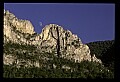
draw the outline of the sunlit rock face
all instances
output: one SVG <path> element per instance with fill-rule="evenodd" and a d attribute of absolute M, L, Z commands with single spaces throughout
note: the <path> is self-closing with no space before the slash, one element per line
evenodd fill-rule
<path fill-rule="evenodd" d="M 58 47 L 58 42 L 59 44 L 61 57 L 73 60 L 76 62 L 80 62 L 84 60 L 86 60 L 91 61 L 91 57 L 93 60 L 94 61 L 99 62 L 97 58 L 97 61 L 94 56 L 94 58 L 92 58 L 90 54 L 90 50 L 88 46 L 82 43 L 81 39 L 76 35 L 74 34 L 72 34 L 72 32 L 68 30 L 64 30 L 63 27 L 60 26 L 56 24 L 48 24 L 50 25 L 46 25 L 42 30 L 41 37 L 42 42 L 41 43 L 41 48 L 42 46 L 41 50 L 48 52 L 52 52 L 52 50 L 53 50 L 57 51 Z"/>
<path fill-rule="evenodd" d="M 17 18 L 18 17 L 14 17 L 16 16 L 8 11 L 5 11 L 4 14 L 4 25 L 12 27 L 14 27 L 18 30 L 24 33 L 34 34 L 35 32 L 34 33 L 34 28 L 30 21 L 26 20 L 22 20 Z"/>
<path fill-rule="evenodd" d="M 56 24 L 51 24 L 47 25 L 43 28 L 41 33 L 39 34 L 37 34 L 34 30 L 34 28 L 30 21 L 26 20 L 23 20 L 19 19 L 13 14 L 8 11 L 5 11 L 4 9 L 4 26 L 3 24 L 4 30 L 3 28 L 4 36 L 4 44 L 7 43 L 11 42 L 21 44 L 33 45 L 36 46 L 38 51 L 41 52 L 45 52 L 54 53 L 56 57 L 59 54 L 56 52 L 60 51 L 59 52 L 60 57 L 71 60 L 76 62 L 80 62 L 85 60 L 98 62 L 101 63 L 101 61 L 95 57 L 95 55 L 92 57 L 91 58 L 90 50 L 88 46 L 82 43 L 81 39 L 76 35 L 74 34 L 69 30 L 64 29 L 63 27 Z M 9 64 L 14 63 L 12 62 L 18 58 L 14 57 L 14 55 L 8 54 L 7 54 L 7 56 L 4 52 L 4 64 Z M 37 67 L 39 67 L 39 64 L 37 60 L 36 62 L 38 63 L 32 63 Z M 25 64 L 29 66 L 31 65 L 31 61 L 27 62 L 29 61 L 25 62 L 28 64 Z M 17 59 L 18 63 L 22 62 L 18 60 Z M 21 60 L 23 61 L 25 60 Z M 8 56 L 9 55 L 11 56 Z"/>
<path fill-rule="evenodd" d="M 25 36 L 24 34 L 28 34 L 31 35 L 35 33 L 34 31 L 34 27 L 32 26 L 31 22 L 27 20 L 23 20 L 19 19 L 13 14 L 7 10 L 6 12 L 4 9 L 4 26 L 3 24 L 4 30 L 4 36 L 8 38 L 4 40 L 7 41 L 11 41 L 19 43 L 21 42 L 25 43 L 29 42 L 25 39 L 24 35 Z"/>

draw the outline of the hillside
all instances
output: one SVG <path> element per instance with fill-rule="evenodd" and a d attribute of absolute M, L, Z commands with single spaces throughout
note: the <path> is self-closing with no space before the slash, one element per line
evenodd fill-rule
<path fill-rule="evenodd" d="M 38 35 L 34 30 L 34 28 L 29 20 L 25 20 L 19 19 L 13 14 L 8 11 L 4 11 L 4 32 L 3 57 L 3 77 L 8 78 L 114 78 L 114 73 L 111 69 L 110 71 L 105 65 L 104 67 L 104 61 L 100 61 L 103 60 L 99 57 L 96 56 L 99 54 L 94 53 L 90 46 L 90 48 L 89 49 L 89 45 L 85 44 L 82 43 L 81 39 L 70 31 L 65 29 L 62 27 L 56 24 L 50 24 L 43 27 L 42 32 Z"/>
<path fill-rule="evenodd" d="M 105 41 L 99 41 L 87 43 L 87 44 L 89 47 L 91 51 L 91 54 L 95 54 L 97 58 L 101 59 L 102 63 L 107 67 L 113 71 L 114 71 L 114 67 L 115 55 L 115 49 L 114 51 L 115 47 L 114 45 L 115 45 L 114 41 L 115 42 L 114 40 L 107 40 Z"/>

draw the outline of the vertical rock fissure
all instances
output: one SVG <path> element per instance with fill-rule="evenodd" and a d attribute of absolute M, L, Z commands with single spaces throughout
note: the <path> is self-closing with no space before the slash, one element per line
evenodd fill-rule
<path fill-rule="evenodd" d="M 66 42 L 65 50 L 67 50 L 67 31 L 65 34 L 65 38 Z"/>
<path fill-rule="evenodd" d="M 57 42 L 57 53 L 59 58 L 60 56 L 60 40 L 58 27 L 56 28 L 57 30 L 57 37 L 58 35 Z"/>

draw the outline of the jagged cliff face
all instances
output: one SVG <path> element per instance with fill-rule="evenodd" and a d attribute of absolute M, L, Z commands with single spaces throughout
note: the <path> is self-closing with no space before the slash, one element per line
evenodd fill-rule
<path fill-rule="evenodd" d="M 57 56 L 71 60 L 74 60 L 76 62 L 80 62 L 84 60 L 88 60 L 89 61 L 93 60 L 94 61 L 102 63 L 101 62 L 101 61 L 95 57 L 95 55 L 92 57 L 91 58 L 90 51 L 90 50 L 88 46 L 82 43 L 81 39 L 76 35 L 74 34 L 72 34 L 72 32 L 68 30 L 64 30 L 63 27 L 60 26 L 56 24 L 51 24 L 47 25 L 42 29 L 42 33 L 40 34 L 35 33 L 34 28 L 30 22 L 31 21 L 25 20 L 21 20 L 15 17 L 15 15 L 14 15 L 8 11 L 4 11 L 4 43 L 10 42 L 17 43 L 21 44 L 32 45 L 36 46 L 38 51 L 42 53 L 43 52 L 53 53 L 54 51 L 54 55 Z M 12 56 L 8 57 L 8 55 L 4 55 L 4 64 L 8 64 L 18 58 Z M 39 68 L 38 64 L 34 64 L 38 66 Z"/>
<path fill-rule="evenodd" d="M 12 26 L 16 28 L 16 30 L 18 30 L 24 33 L 34 34 L 35 32 L 34 33 L 34 28 L 31 23 L 31 22 L 27 20 L 23 20 L 19 19 L 16 17 L 14 17 L 16 16 L 8 11 L 5 11 L 4 14 L 4 28 L 6 28 L 8 26 Z"/>
<path fill-rule="evenodd" d="M 7 38 L 4 38 L 6 42 L 7 41 L 12 41 L 20 43 L 21 42 L 25 43 L 28 41 L 25 39 L 25 35 L 23 34 L 29 35 L 27 34 L 31 35 L 35 33 L 34 30 L 34 28 L 30 22 L 31 21 L 25 20 L 21 20 L 16 17 L 14 17 L 16 16 L 8 11 L 4 11 L 4 36 Z"/>
<path fill-rule="evenodd" d="M 80 38 L 78 38 L 78 36 L 71 33 L 72 32 L 68 30 L 64 30 L 61 26 L 54 24 L 49 24 L 51 25 L 46 25 L 43 29 L 41 35 L 41 41 L 42 39 L 41 46 L 42 46 L 41 50 L 43 50 L 43 51 L 47 49 L 48 52 L 52 52 L 52 50 L 58 51 L 57 50 L 59 46 L 60 48 L 59 50 L 61 55 L 60 56 L 68 59 L 72 59 L 79 62 L 85 60 L 91 61 L 91 57 L 89 47 L 81 42 Z M 58 28 L 58 32 L 57 30 Z"/>

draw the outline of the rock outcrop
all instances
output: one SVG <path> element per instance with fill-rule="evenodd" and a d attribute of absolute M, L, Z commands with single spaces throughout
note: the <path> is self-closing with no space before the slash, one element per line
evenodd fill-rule
<path fill-rule="evenodd" d="M 27 20 L 23 20 L 19 19 L 16 17 L 14 17 L 16 16 L 8 11 L 5 11 L 4 9 L 4 36 L 7 38 L 4 38 L 6 42 L 7 41 L 11 41 L 20 43 L 21 42 L 26 43 L 27 41 L 24 34 L 29 35 L 27 34 L 31 35 L 35 33 L 34 31 L 34 27 L 32 26 L 31 22 Z"/>
<path fill-rule="evenodd" d="M 34 33 L 34 28 L 30 21 L 26 20 L 22 20 L 15 17 L 16 16 L 8 11 L 4 11 L 4 28 L 8 27 L 6 26 L 11 26 L 11 25 L 17 29 L 15 30 L 18 30 L 24 33 L 34 34 L 35 32 Z"/>
<path fill-rule="evenodd" d="M 95 61 L 101 63 L 101 61 L 95 57 L 95 54 L 92 58 L 91 56 L 89 47 L 87 45 L 83 44 L 81 40 L 77 35 L 73 34 L 72 33 L 71 31 L 63 29 L 64 28 L 56 24 L 51 24 L 47 25 L 43 28 L 41 33 L 39 34 L 35 33 L 34 28 L 30 22 L 31 21 L 25 20 L 21 20 L 15 17 L 15 15 L 14 15 L 8 11 L 4 11 L 4 43 L 11 42 L 9 41 L 16 43 L 22 44 L 26 44 L 33 45 L 37 47 L 37 50 L 40 50 L 40 52 L 44 52 L 53 53 L 54 51 L 54 55 L 57 56 L 67 59 L 72 60 L 76 62 L 80 62 L 86 60 L 91 61 Z M 14 61 L 15 57 L 11 56 L 10 55 L 8 59 L 8 56 L 4 55 L 4 64 L 8 64 L 9 59 L 12 60 L 10 63 L 10 65 L 12 61 Z M 38 68 L 39 63 L 35 64 Z"/>
<path fill-rule="evenodd" d="M 41 34 L 39 35 L 41 35 L 41 39 L 42 41 L 40 46 L 41 50 L 45 51 L 52 52 L 52 50 L 56 51 L 56 52 L 58 55 L 57 50 L 58 50 L 60 54 L 60 56 L 68 59 L 72 59 L 76 61 L 74 62 L 80 62 L 84 60 L 92 61 L 91 60 L 90 50 L 88 46 L 82 43 L 80 38 L 78 38 L 78 36 L 71 33 L 72 32 L 68 30 L 64 30 L 61 26 L 54 24 L 49 24 L 51 25 L 46 25 L 43 29 Z"/>

